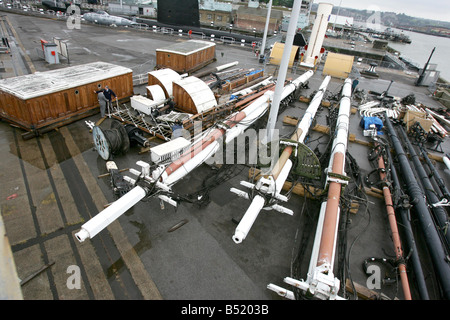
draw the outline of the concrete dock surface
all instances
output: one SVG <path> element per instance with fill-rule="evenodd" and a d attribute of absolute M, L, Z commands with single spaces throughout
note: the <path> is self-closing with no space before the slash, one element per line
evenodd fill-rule
<path fill-rule="evenodd" d="M 232 187 L 239 187 L 240 180 L 248 180 L 249 165 L 238 164 L 228 169 L 230 178 L 210 191 L 208 204 L 204 206 L 184 202 L 176 209 L 166 204 L 163 210 L 157 198 L 140 202 L 92 239 L 79 244 L 74 235 L 83 224 L 115 200 L 109 179 L 98 177 L 108 172 L 104 162 L 94 148 L 91 134 L 84 120 L 98 121 L 101 115 L 96 115 L 59 128 L 36 138 L 25 140 L 21 136 L 24 131 L 5 121 L 0 121 L 0 147 L 3 152 L 0 164 L 0 197 L 1 213 L 16 265 L 18 277 L 22 280 L 45 268 L 21 287 L 24 300 L 283 300 L 277 294 L 267 289 L 269 282 L 290 289 L 282 280 L 291 275 L 292 263 L 309 231 L 314 234 L 314 222 L 320 203 L 309 202 L 294 193 L 286 206 L 295 212 L 293 216 L 271 211 L 261 213 L 243 243 L 237 244 L 231 241 L 236 225 L 251 203 L 228 191 Z M 145 74 L 153 69 L 155 62 L 155 49 L 183 39 L 176 36 L 156 34 L 135 30 L 82 24 L 80 29 L 68 29 L 65 21 L 2 12 L 5 27 L 9 32 L 12 53 L 0 56 L 5 71 L 1 73 L 2 78 L 98 61 L 109 62 L 132 68 L 135 74 Z M 368 277 L 361 266 L 370 257 L 392 258 L 394 253 L 383 200 L 368 195 L 368 206 L 349 216 L 347 266 L 354 282 L 366 287 Z M 382 92 L 394 81 L 389 91 L 391 95 L 401 97 L 414 93 L 416 100 L 431 108 L 440 108 L 440 103 L 432 99 L 427 88 L 415 87 L 413 77 L 398 72 L 379 69 L 380 79 L 360 78 L 358 88 Z M 217 43 L 215 66 L 238 60 L 242 68 L 258 68 L 262 66 L 251 50 Z M 51 40 L 55 37 L 68 41 L 70 60 L 63 59 L 59 65 L 49 65 L 35 53 L 41 48 L 40 39 Z M 190 194 L 202 187 L 202 181 L 219 169 L 203 164 L 173 188 L 180 195 Z M 361 175 L 368 175 L 373 169 L 368 159 L 369 146 L 350 142 L 347 151 L 356 159 Z M 282 123 L 285 116 L 301 118 L 307 106 L 305 102 L 295 101 L 279 116 L 277 126 L 281 135 L 288 135 L 294 127 Z M 149 161 L 149 153 L 140 153 L 140 147 L 132 147 L 127 154 L 114 159 L 119 169 L 135 168 L 138 160 Z M 388 299 L 402 299 L 403 295 L 399 281 L 373 290 Z M 439 299 L 439 292 L 431 262 L 423 265 L 432 298 Z M 330 137 L 319 132 L 312 131 L 309 138 L 310 146 L 322 153 Z M 361 116 L 356 112 L 350 116 L 350 131 L 359 141 L 368 141 L 359 125 Z M 324 78 L 319 69 L 302 92 L 307 97 L 317 89 Z M 319 108 L 316 123 L 327 127 L 328 108 Z M 343 82 L 339 79 L 333 79 L 327 88 L 330 94 L 338 94 Z M 436 160 L 436 166 L 448 183 L 449 176 L 444 163 Z M 188 222 L 173 232 L 167 231 L 184 219 Z M 305 72 L 290 70 L 287 77 L 294 78 Z M 424 254 L 428 254 L 424 242 L 419 237 L 418 244 Z M 308 264 L 309 240 L 302 262 Z M 449 149 L 449 142 L 447 138 L 442 145 L 445 154 Z M 137 86 L 135 93 L 145 93 L 145 86 Z M 275 67 L 266 65 L 266 74 L 275 71 Z M 417 291 L 412 283 L 413 298 L 418 299 Z M 440 158 L 444 154 L 430 151 Z"/>

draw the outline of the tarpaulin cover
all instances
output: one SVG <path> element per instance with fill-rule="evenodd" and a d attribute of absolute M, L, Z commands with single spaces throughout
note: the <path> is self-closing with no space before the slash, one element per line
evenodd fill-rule
<path fill-rule="evenodd" d="M 382 134 L 381 130 L 383 127 L 383 123 L 381 119 L 377 117 L 364 117 L 361 119 L 360 126 L 365 130 L 371 129 L 370 125 L 374 124 L 377 130 L 378 134 Z"/>

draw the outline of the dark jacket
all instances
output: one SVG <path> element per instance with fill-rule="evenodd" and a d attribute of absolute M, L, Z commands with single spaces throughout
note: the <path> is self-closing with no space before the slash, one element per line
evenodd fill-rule
<path fill-rule="evenodd" d="M 103 92 L 104 95 L 107 100 L 110 101 L 112 100 L 112 97 L 111 96 L 117 97 L 115 93 L 110 89 L 106 90 L 107 89 L 101 89 L 103 90 L 96 91 L 96 93 Z"/>

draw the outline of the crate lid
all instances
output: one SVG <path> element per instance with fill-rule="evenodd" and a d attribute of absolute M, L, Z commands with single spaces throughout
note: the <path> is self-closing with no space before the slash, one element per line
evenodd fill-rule
<path fill-rule="evenodd" d="M 47 71 L 4 79 L 0 80 L 0 91 L 6 92 L 24 100 L 37 97 L 42 96 L 95 82 L 130 73 L 132 73 L 132 69 L 104 62 L 95 62 L 87 64 L 63 68 L 55 70 Z"/>
<path fill-rule="evenodd" d="M 187 41 L 173 44 L 167 47 L 156 49 L 156 52 L 168 52 L 181 55 L 190 55 L 196 52 L 198 52 L 211 47 L 215 46 L 215 43 L 206 41 L 198 40 L 189 40 Z"/>

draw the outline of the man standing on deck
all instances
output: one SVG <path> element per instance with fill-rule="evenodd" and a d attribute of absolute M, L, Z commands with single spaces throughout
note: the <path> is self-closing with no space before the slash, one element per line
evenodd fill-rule
<path fill-rule="evenodd" d="M 359 83 L 359 82 L 358 78 L 357 78 L 353 80 L 352 85 L 352 92 L 353 94 L 356 88 Z"/>
<path fill-rule="evenodd" d="M 116 94 L 111 90 L 110 90 L 108 86 L 107 87 L 106 85 L 104 90 L 94 91 L 98 94 L 99 92 L 103 92 L 103 94 L 107 101 L 106 107 L 107 107 L 109 111 L 112 106 L 112 97 L 113 95 L 116 100 L 118 99 Z"/>
<path fill-rule="evenodd" d="M 105 96 L 103 92 L 103 90 L 98 90 L 100 91 L 96 91 L 97 93 L 98 100 L 100 108 L 101 118 L 104 118 L 105 116 L 106 107 L 108 102 L 108 101 Z"/>

